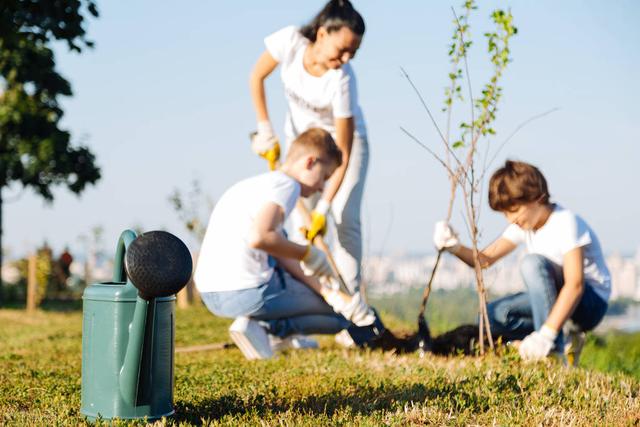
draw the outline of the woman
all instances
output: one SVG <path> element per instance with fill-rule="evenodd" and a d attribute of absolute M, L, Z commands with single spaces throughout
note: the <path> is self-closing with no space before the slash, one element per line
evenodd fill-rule
<path fill-rule="evenodd" d="M 257 128 L 252 147 L 257 153 L 272 161 L 279 155 L 279 144 L 269 120 L 264 85 L 265 79 L 280 65 L 288 111 L 285 123 L 286 145 L 310 127 L 321 127 L 331 133 L 342 153 L 342 165 L 332 175 L 319 199 L 307 202 L 313 207 L 312 224 L 305 236 L 301 234 L 297 237 L 311 239 L 326 230 L 328 213 L 332 214 L 336 227 L 329 226 L 328 241 L 339 269 L 351 291 L 358 292 L 361 272 L 362 244 L 360 210 L 368 161 L 368 147 L 364 119 L 358 103 L 355 75 L 348 62 L 355 56 L 365 30 L 364 20 L 348 0 L 332 0 L 303 28 L 286 27 L 265 38 L 266 50 L 259 58 L 251 73 L 250 82 L 251 94 L 257 115 Z M 295 231 L 303 224 L 299 217 L 293 221 Z"/>

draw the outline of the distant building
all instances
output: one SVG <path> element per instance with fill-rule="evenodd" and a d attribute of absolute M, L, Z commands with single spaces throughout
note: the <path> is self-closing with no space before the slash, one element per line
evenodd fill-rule
<path fill-rule="evenodd" d="M 386 295 L 405 292 L 408 288 L 425 286 L 431 273 L 436 257 L 432 255 L 424 256 L 400 254 L 385 256 L 373 256 L 364 260 L 363 277 L 370 294 Z M 617 253 L 607 257 L 606 261 L 612 277 L 612 289 L 611 300 L 626 298 L 640 301 L 640 247 L 633 257 L 625 257 Z M 514 256 L 509 257 L 484 272 L 485 285 L 490 292 L 496 295 L 508 294 L 524 290 L 524 285 L 520 276 L 518 265 L 523 252 L 519 252 Z M 474 270 L 445 253 L 442 259 L 433 283 L 433 289 L 450 289 L 475 286 Z"/>

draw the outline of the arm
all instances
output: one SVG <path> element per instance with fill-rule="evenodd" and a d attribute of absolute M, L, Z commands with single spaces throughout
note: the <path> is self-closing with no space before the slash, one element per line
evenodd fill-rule
<path fill-rule="evenodd" d="M 250 92 L 256 113 L 257 122 L 268 121 L 269 117 L 267 108 L 264 81 L 273 71 L 277 67 L 278 63 L 271 55 L 268 51 L 264 51 L 258 59 L 251 72 L 250 77 Z"/>
<path fill-rule="evenodd" d="M 324 297 L 323 292 L 327 293 L 326 292 L 326 288 L 322 286 L 317 277 L 310 276 L 306 276 L 302 270 L 298 262 L 290 258 L 276 257 L 278 264 L 294 278 L 299 281 L 305 284 L 318 294 Z"/>
<path fill-rule="evenodd" d="M 500 237 L 484 249 L 479 252 L 479 256 L 481 268 L 487 268 L 494 264 L 497 261 L 510 253 L 516 248 L 515 244 L 506 238 Z M 460 244 L 449 251 L 472 268 L 474 266 L 473 255 L 473 250 L 470 248 Z"/>
<path fill-rule="evenodd" d="M 277 258 L 278 263 L 292 276 L 321 296 L 334 311 L 342 315 L 347 319 L 359 326 L 364 326 L 372 324 L 376 318 L 375 314 L 362 298 L 360 294 L 350 295 L 344 293 L 339 290 L 334 288 L 327 282 L 323 285 L 318 278 L 305 275 L 297 262 L 289 258 Z"/>
<path fill-rule="evenodd" d="M 583 254 L 583 250 L 581 246 L 570 251 L 564 255 L 563 264 L 563 269 L 564 283 L 559 293 L 556 301 L 545 323 L 550 328 L 557 332 L 560 331 L 565 322 L 571 315 L 578 304 L 584 291 Z"/>
<path fill-rule="evenodd" d="M 250 235 L 248 244 L 250 248 L 263 250 L 274 257 L 279 257 L 292 258 L 298 260 L 303 259 L 307 252 L 307 247 L 290 241 L 279 231 L 279 227 L 284 221 L 284 211 L 281 206 L 273 202 L 267 202 L 257 214 Z"/>
<path fill-rule="evenodd" d="M 332 201 L 344 179 L 349 162 L 353 142 L 354 130 L 354 120 L 352 116 L 348 118 L 335 118 L 336 134 L 336 144 L 342 152 L 342 163 L 340 167 L 336 169 L 327 183 L 323 192 L 322 198 L 328 202 Z"/>
<path fill-rule="evenodd" d="M 553 347 L 556 338 L 564 323 L 573 312 L 579 301 L 584 290 L 583 275 L 583 255 L 582 248 L 578 247 L 570 251 L 564 255 L 563 264 L 563 269 L 564 283 L 552 308 L 550 313 L 545 322 L 540 329 L 529 334 L 519 345 L 518 350 L 521 356 L 525 360 L 538 360 L 547 356 Z"/>

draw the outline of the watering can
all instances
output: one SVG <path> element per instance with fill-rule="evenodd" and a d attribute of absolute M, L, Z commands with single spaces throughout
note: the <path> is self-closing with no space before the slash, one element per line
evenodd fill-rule
<path fill-rule="evenodd" d="M 162 231 L 153 231 L 137 236 L 132 230 L 125 230 L 121 235 L 117 244 L 112 281 L 92 284 L 86 288 L 83 298 L 82 373 L 81 413 L 90 420 L 119 418 L 124 419 L 146 418 L 151 420 L 173 415 L 173 383 L 175 312 L 175 294 L 191 280 L 192 258 L 185 244 L 170 233 Z"/>

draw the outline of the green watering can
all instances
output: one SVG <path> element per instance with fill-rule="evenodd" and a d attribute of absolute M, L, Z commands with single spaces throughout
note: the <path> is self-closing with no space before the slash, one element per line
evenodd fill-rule
<path fill-rule="evenodd" d="M 93 284 L 85 289 L 83 296 L 82 378 L 81 413 L 90 420 L 119 418 L 124 419 L 146 418 L 151 420 L 173 415 L 173 383 L 175 316 L 175 294 L 190 281 L 192 270 L 192 260 L 188 249 L 180 239 L 165 231 L 152 231 L 138 236 L 132 230 L 125 230 L 120 236 L 115 254 L 113 281 Z"/>

